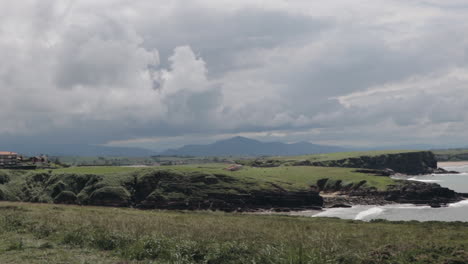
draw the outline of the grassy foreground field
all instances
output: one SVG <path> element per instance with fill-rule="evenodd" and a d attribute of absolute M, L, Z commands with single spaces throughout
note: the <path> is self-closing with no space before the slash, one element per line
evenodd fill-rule
<path fill-rule="evenodd" d="M 147 211 L 128 209 L 0 202 L 0 264 L 32 263 L 184 263 L 388 263 L 465 263 L 468 258 L 468 223 L 444 223 L 390 222 L 380 221 L 369 223 L 345 220 L 279 216 L 267 216 L 210 212 Z"/>

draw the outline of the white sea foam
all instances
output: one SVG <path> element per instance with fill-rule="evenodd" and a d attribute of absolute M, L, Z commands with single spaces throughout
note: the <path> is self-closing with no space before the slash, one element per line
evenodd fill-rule
<path fill-rule="evenodd" d="M 447 166 L 442 168 L 450 171 L 452 171 L 464 170 L 468 169 L 468 165 L 465 165 L 461 166 Z"/>
<path fill-rule="evenodd" d="M 360 212 L 355 218 L 355 220 L 362 220 L 367 217 L 373 215 L 377 215 L 382 213 L 383 211 L 384 213 L 384 209 L 377 207 L 373 207 L 373 208 Z"/>
<path fill-rule="evenodd" d="M 456 207 L 454 208 L 463 207 L 468 207 L 468 200 L 464 200 L 456 203 L 450 204 L 449 203 L 449 207 Z"/>
<path fill-rule="evenodd" d="M 410 178 L 407 180 L 416 181 L 430 183 L 442 182 L 441 180 L 437 180 L 423 179 L 418 179 L 417 177 L 413 177 L 411 178 Z"/>
<path fill-rule="evenodd" d="M 417 209 L 428 209 L 432 207 L 428 206 L 418 205 L 410 204 L 401 204 L 397 206 L 394 205 L 386 206 L 388 209 L 408 209 L 412 210 Z"/>

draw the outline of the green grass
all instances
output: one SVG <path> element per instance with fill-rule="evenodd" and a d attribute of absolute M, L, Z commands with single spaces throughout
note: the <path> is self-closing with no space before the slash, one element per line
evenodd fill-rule
<path fill-rule="evenodd" d="M 341 180 L 345 183 L 356 183 L 365 180 L 368 187 L 374 187 L 383 191 L 389 185 L 394 183 L 393 179 L 386 177 L 377 177 L 372 175 L 354 172 L 357 169 L 345 168 L 313 167 L 309 166 L 290 166 L 270 168 L 256 168 L 246 166 L 240 170 L 233 172 L 224 170 L 227 164 L 204 164 L 202 165 L 190 165 L 168 166 L 145 168 L 114 167 L 108 166 L 84 167 L 73 167 L 53 170 L 53 174 L 66 173 L 105 175 L 104 180 L 110 183 L 116 184 L 127 176 L 132 172 L 148 170 L 172 170 L 185 173 L 193 172 L 197 172 L 213 174 L 223 174 L 240 179 L 250 180 L 255 182 L 260 186 L 267 187 L 272 185 L 268 182 L 273 182 L 287 189 L 295 190 L 300 189 L 307 189 L 312 185 L 316 184 L 317 180 L 327 178 L 334 180 Z"/>
<path fill-rule="evenodd" d="M 197 171 L 209 173 L 221 173 L 238 178 L 250 179 L 259 182 L 274 182 L 288 189 L 305 189 L 315 184 L 319 179 L 328 178 L 332 180 L 341 180 L 346 183 L 356 183 L 363 180 L 367 181 L 367 186 L 377 188 L 383 190 L 389 185 L 394 183 L 393 179 L 386 177 L 379 177 L 367 174 L 354 172 L 357 169 L 345 168 L 314 167 L 308 166 L 291 166 L 267 168 L 263 168 L 245 167 L 239 171 L 232 172 L 221 170 L 225 166 L 216 165 L 202 166 L 184 166 L 174 167 L 173 169 L 181 171 Z"/>
<path fill-rule="evenodd" d="M 76 167 L 62 168 L 53 170 L 53 173 L 57 174 L 60 173 L 67 173 L 88 174 L 105 175 L 118 173 L 122 173 L 133 172 L 138 170 L 142 168 L 129 167 L 113 166 L 84 166 L 82 167 Z M 49 171 L 47 170 L 36 170 L 40 172 L 45 171 Z"/>
<path fill-rule="evenodd" d="M 7 181 L 0 185 L 0 200 L 48 203 L 67 203 L 85 205 L 129 206 L 139 206 L 154 208 L 185 208 L 198 209 L 214 208 L 226 210 L 236 210 L 246 205 L 260 208 L 264 206 L 276 207 L 282 205 L 281 201 L 270 200 L 273 198 L 259 199 L 255 195 L 290 195 L 282 191 L 299 192 L 307 192 L 317 196 L 318 180 L 327 179 L 325 183 L 320 184 L 320 188 L 330 191 L 335 191 L 341 188 L 372 188 L 382 190 L 397 182 L 390 178 L 355 172 L 355 169 L 305 166 L 289 166 L 269 168 L 257 168 L 245 166 L 240 170 L 233 172 L 224 170 L 226 164 L 208 164 L 202 165 L 168 166 L 147 168 L 105 167 L 73 167 L 54 170 L 32 171 L 26 172 L 12 171 L 8 174 L 3 175 Z M 315 205 L 321 206 L 320 197 L 312 198 L 298 198 L 291 194 L 290 204 L 294 204 L 298 206 Z"/>
<path fill-rule="evenodd" d="M 468 160 L 468 149 L 449 149 L 445 150 L 433 150 L 434 154 L 435 154 L 438 161 L 464 161 Z"/>
<path fill-rule="evenodd" d="M 436 150 L 432 150 L 433 153 L 437 155 L 441 154 L 454 155 L 460 154 L 464 154 L 468 153 L 468 149 L 464 148 L 466 149 L 461 148 L 463 149 L 454 149 Z"/>
<path fill-rule="evenodd" d="M 370 223 L 346 220 L 298 217 L 233 214 L 213 212 L 144 211 L 131 209 L 47 205 L 0 202 L 0 263 L 182 263 L 346 263 L 350 264 L 359 263 L 463 263 L 468 257 L 468 223 L 446 223 L 390 222 L 382 221 Z"/>
<path fill-rule="evenodd" d="M 69 165 L 78 166 L 106 166 L 139 165 L 147 165 L 151 166 L 157 163 L 168 164 L 175 163 L 192 164 L 205 163 L 220 162 L 233 158 L 227 157 L 180 157 L 164 156 L 142 157 L 111 157 L 87 156 L 83 157 L 79 156 L 59 156 L 59 157 L 51 157 L 51 160 L 59 159 L 60 163 Z"/>
<path fill-rule="evenodd" d="M 295 156 L 287 157 L 289 156 L 272 157 L 272 159 L 285 160 L 297 161 L 298 160 L 308 160 L 318 162 L 322 161 L 337 160 L 345 159 L 350 158 L 355 158 L 363 156 L 376 156 L 388 154 L 394 154 L 405 153 L 416 152 L 413 150 L 385 150 L 383 151 L 368 151 L 346 152 L 331 153 L 323 154 L 317 154 L 307 155 Z"/>

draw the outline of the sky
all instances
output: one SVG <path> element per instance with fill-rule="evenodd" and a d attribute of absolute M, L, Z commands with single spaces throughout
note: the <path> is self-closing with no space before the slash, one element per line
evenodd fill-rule
<path fill-rule="evenodd" d="M 159 150 L 191 143 L 206 143 L 234 136 L 244 136 L 261 140 L 289 142 L 308 141 L 313 143 L 348 146 L 372 146 L 418 144 L 468 146 L 468 2 L 464 0 L 346 0 L 321 1 L 299 0 L 138 0 L 23 0 L 0 2 L 0 143 L 24 143 L 28 142 L 86 144 L 117 146 L 136 146 Z"/>

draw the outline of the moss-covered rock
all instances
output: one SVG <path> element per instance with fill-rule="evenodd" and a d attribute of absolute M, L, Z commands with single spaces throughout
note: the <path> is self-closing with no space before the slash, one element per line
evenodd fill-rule
<path fill-rule="evenodd" d="M 389 169 L 393 170 L 395 172 L 413 175 L 433 173 L 437 168 L 437 161 L 434 154 L 429 151 L 419 151 L 417 152 L 412 152 L 392 154 L 388 154 L 373 156 L 367 156 L 355 157 L 337 160 L 331 160 L 315 162 L 310 163 L 312 166 L 331 167 L 338 167 L 361 168 L 382 170 Z"/>

